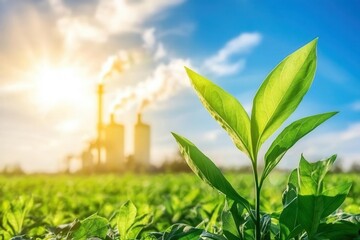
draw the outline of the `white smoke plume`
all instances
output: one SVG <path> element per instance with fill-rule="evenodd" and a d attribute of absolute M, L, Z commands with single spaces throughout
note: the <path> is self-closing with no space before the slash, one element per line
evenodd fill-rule
<path fill-rule="evenodd" d="M 99 77 L 100 81 L 104 81 L 105 79 L 109 78 L 115 73 L 121 73 L 132 65 L 140 62 L 142 57 L 142 53 L 140 51 L 136 51 L 134 50 L 130 51 L 120 50 L 117 54 L 109 57 L 103 65 Z"/>
<path fill-rule="evenodd" d="M 138 107 L 138 111 L 140 112 L 154 103 L 160 101 L 167 99 L 185 87 L 190 86 L 183 66 L 190 66 L 190 62 L 188 59 L 176 58 L 172 58 L 165 64 L 163 59 L 167 59 L 167 52 L 162 42 L 157 39 L 155 28 L 150 28 L 145 30 L 142 36 L 143 42 L 143 49 L 152 55 L 152 60 L 155 61 L 163 60 L 162 63 L 159 63 L 152 74 L 144 81 L 139 83 L 134 87 L 129 87 L 120 93 L 117 97 L 113 105 L 113 112 L 125 111 L 136 106 Z M 113 69 L 117 69 L 116 65 L 115 63 Z"/>
<path fill-rule="evenodd" d="M 136 105 L 137 101 L 137 94 L 134 88 L 129 87 L 119 93 L 113 104 L 111 111 L 112 113 L 117 112 L 123 112 L 128 110 Z"/>
<path fill-rule="evenodd" d="M 144 81 L 139 83 L 136 87 L 126 89 L 122 94 L 119 94 L 113 106 L 113 111 L 124 111 L 138 104 L 138 111 L 142 111 L 153 103 L 167 99 L 171 96 L 175 94 L 182 89 L 189 85 L 185 71 L 183 66 L 190 66 L 190 61 L 187 59 L 179 59 L 173 59 L 167 64 L 160 64 L 155 70 L 151 76 Z"/>
<path fill-rule="evenodd" d="M 158 41 L 156 34 L 156 29 L 154 28 L 148 28 L 150 29 L 146 29 L 142 35 L 143 43 L 144 41 L 143 47 L 153 54 L 153 59 L 157 61 L 162 59 L 166 57 L 167 56 L 167 52 L 165 48 L 164 49 L 164 44 L 160 41 Z"/>

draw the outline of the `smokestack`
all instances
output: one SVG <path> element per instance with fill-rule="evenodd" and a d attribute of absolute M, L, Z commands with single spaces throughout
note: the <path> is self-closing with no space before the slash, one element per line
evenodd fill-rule
<path fill-rule="evenodd" d="M 142 123 L 141 119 L 142 121 L 141 113 L 138 113 L 137 116 L 137 124 L 141 124 Z"/>
<path fill-rule="evenodd" d="M 98 92 L 97 90 L 98 96 L 98 118 L 97 135 L 98 133 L 97 140 L 97 163 L 100 164 L 101 162 L 101 150 L 103 138 L 103 101 L 104 87 L 102 83 L 99 83 L 98 86 Z"/>
<path fill-rule="evenodd" d="M 135 164 L 142 170 L 149 170 L 150 164 L 150 126 L 142 122 L 141 114 L 139 113 L 138 112 L 137 118 L 137 122 L 134 129 L 134 156 Z"/>
<path fill-rule="evenodd" d="M 115 123 L 115 117 L 113 111 L 110 115 L 110 124 L 111 124 Z"/>

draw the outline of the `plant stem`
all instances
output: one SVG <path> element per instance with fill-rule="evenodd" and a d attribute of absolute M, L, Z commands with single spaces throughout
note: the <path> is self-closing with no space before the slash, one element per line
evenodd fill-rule
<path fill-rule="evenodd" d="M 257 168 L 257 161 L 254 161 L 253 167 L 255 186 L 255 239 L 257 240 L 261 240 L 261 227 L 260 208 L 260 201 L 261 185 L 259 185 L 258 173 Z"/>

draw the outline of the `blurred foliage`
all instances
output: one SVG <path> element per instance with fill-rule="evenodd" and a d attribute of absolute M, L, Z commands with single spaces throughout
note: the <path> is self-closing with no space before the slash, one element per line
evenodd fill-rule
<path fill-rule="evenodd" d="M 119 239 L 118 225 L 126 220 L 119 218 L 119 212 L 125 212 L 132 208 L 129 218 L 132 223 L 123 231 L 130 236 L 136 235 L 138 239 L 143 238 L 150 232 L 163 232 L 168 229 L 173 228 L 183 229 L 185 225 L 199 227 L 188 230 L 196 232 L 198 228 L 205 229 L 210 233 L 218 233 L 221 228 L 221 211 L 224 205 L 224 197 L 190 174 L 176 174 L 140 175 L 130 174 L 122 176 L 110 175 L 77 176 L 61 175 L 0 176 L 0 239 L 86 239 L 89 234 L 83 231 L 84 227 L 91 230 L 100 239 Z M 262 206 L 263 211 L 276 213 L 282 209 L 281 199 L 282 193 L 286 186 L 287 174 L 276 172 L 270 175 L 269 179 L 264 186 Z M 328 176 L 328 184 L 352 181 L 353 185 L 348 197 L 342 206 L 343 212 L 354 213 L 360 213 L 360 187 L 357 174 L 333 174 Z M 228 173 L 226 177 L 241 194 L 247 198 L 253 197 L 252 182 L 252 175 L 248 174 Z"/>

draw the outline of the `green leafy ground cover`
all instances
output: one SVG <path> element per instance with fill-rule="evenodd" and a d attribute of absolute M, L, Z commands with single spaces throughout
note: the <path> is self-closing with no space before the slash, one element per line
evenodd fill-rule
<path fill-rule="evenodd" d="M 16 236 L 22 236 L 16 239 L 63 239 L 87 239 L 86 233 L 92 234 L 88 229 L 100 229 L 98 238 L 107 239 L 127 239 L 119 238 L 118 230 L 119 215 L 126 215 L 118 213 L 127 200 L 131 200 L 136 207 L 136 222 L 145 226 L 136 228 L 140 231 L 136 239 L 145 238 L 149 232 L 163 232 L 169 229 L 174 223 L 179 228 L 183 224 L 204 228 L 211 233 L 217 233 L 221 231 L 221 212 L 224 205 L 224 197 L 191 174 L 162 175 L 92 176 L 20 176 L 10 177 L 0 176 L 0 239 L 9 239 Z M 281 201 L 282 193 L 286 188 L 287 174 L 275 174 L 271 175 L 269 180 L 264 186 L 262 194 L 265 200 L 261 202 L 263 211 L 276 213 L 281 210 L 282 205 Z M 342 206 L 342 210 L 352 213 L 360 213 L 360 188 L 357 175 L 343 174 L 328 175 L 331 183 L 336 184 L 350 181 L 354 183 L 348 198 Z M 248 174 L 233 173 L 225 176 L 244 197 L 249 198 L 253 197 L 252 175 Z M 134 239 L 134 236 L 128 235 L 128 239 Z M 77 223 L 86 220 L 84 225 Z M 91 225 L 92 221 L 100 225 Z M 87 228 L 85 232 L 80 226 Z"/>

